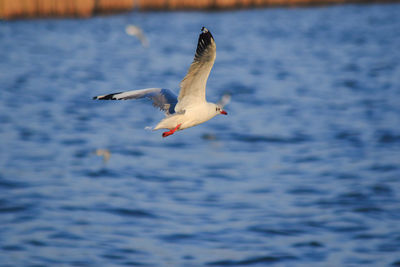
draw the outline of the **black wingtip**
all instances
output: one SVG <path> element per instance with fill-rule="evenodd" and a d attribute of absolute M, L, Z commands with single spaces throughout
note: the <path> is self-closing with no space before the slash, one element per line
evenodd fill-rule
<path fill-rule="evenodd" d="M 116 95 L 121 93 L 123 92 L 117 92 L 119 93 L 114 93 L 101 96 L 97 96 L 93 97 L 93 100 L 118 100 L 118 99 L 113 97 Z"/>
<path fill-rule="evenodd" d="M 213 37 L 211 33 L 207 28 L 203 27 L 202 27 L 201 31 L 202 31 L 200 35 L 199 34 L 198 45 L 196 51 L 196 53 L 195 58 L 199 58 L 203 53 L 206 48 L 212 43 Z"/>
<path fill-rule="evenodd" d="M 208 39 L 213 38 L 212 34 L 211 33 L 207 28 L 203 26 L 201 29 L 200 39 Z"/>
<path fill-rule="evenodd" d="M 203 40 L 205 43 L 205 45 L 209 45 L 211 43 L 211 39 L 213 39 L 213 37 L 211 33 L 207 28 L 203 27 L 202 26 L 201 32 L 199 36 L 199 42 Z"/>

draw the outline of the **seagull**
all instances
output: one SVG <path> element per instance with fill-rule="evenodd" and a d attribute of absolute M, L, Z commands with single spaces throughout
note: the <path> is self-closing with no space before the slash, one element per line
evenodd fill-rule
<path fill-rule="evenodd" d="M 93 97 L 94 100 L 121 100 L 147 98 L 151 99 L 154 106 L 165 112 L 165 118 L 160 121 L 152 130 L 165 129 L 170 130 L 163 133 L 161 137 L 166 137 L 176 132 L 205 122 L 220 114 L 227 115 L 227 112 L 223 109 L 224 105 L 228 102 L 230 97 L 226 96 L 217 104 L 206 101 L 206 83 L 216 57 L 216 47 L 215 42 L 211 33 L 207 28 L 203 27 L 199 36 L 198 43 L 193 62 L 192 62 L 186 75 L 180 84 L 180 91 L 178 97 L 169 89 L 157 88 L 150 88 L 109 94 Z"/>
<path fill-rule="evenodd" d="M 147 48 L 149 46 L 148 41 L 143 32 L 142 29 L 137 26 L 133 25 L 127 25 L 125 29 L 125 30 L 128 35 L 135 36 L 139 39 L 143 47 Z"/>
<path fill-rule="evenodd" d="M 109 150 L 107 149 L 96 149 L 96 150 L 92 152 L 98 156 L 104 157 L 103 158 L 103 162 L 106 163 L 108 162 L 111 156 L 111 154 Z"/>

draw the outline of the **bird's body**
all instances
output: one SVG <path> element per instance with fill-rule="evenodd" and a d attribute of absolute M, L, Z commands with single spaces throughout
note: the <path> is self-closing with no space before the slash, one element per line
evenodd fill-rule
<path fill-rule="evenodd" d="M 164 129 L 169 129 L 169 131 L 163 133 L 163 137 L 170 135 L 177 131 L 192 127 L 207 121 L 219 114 L 228 115 L 223 109 L 222 102 L 218 104 L 207 102 L 205 91 L 208 77 L 215 60 L 216 52 L 216 48 L 214 40 L 211 34 L 207 29 L 203 27 L 199 38 L 195 56 L 186 76 L 181 83 L 181 89 L 178 97 L 171 91 L 167 89 L 157 88 L 142 89 L 99 96 L 94 97 L 94 99 L 105 100 L 123 100 L 130 99 L 149 98 L 153 101 L 153 105 L 159 108 L 165 112 L 166 117 L 157 124 L 153 130 Z"/>
<path fill-rule="evenodd" d="M 207 121 L 220 114 L 216 112 L 216 104 L 206 102 L 202 102 L 197 105 L 190 106 L 185 109 L 184 112 L 178 113 L 173 114 L 166 117 L 157 124 L 154 128 L 154 130 L 163 129 L 174 129 L 179 123 L 179 130 L 181 130 L 192 127 Z"/>

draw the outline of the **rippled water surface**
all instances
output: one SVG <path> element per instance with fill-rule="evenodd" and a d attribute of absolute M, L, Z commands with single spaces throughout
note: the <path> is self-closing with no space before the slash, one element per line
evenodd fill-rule
<path fill-rule="evenodd" d="M 400 5 L 348 5 L 331 7 L 199 13 L 135 13 L 87 19 L 47 20 L 0 22 L 0 266 L 255 266 L 400 266 Z M 160 131 L 154 132 L 143 129 L 157 123 L 164 116 L 145 101 L 98 102 L 91 99 L 93 95 L 150 87 L 172 88 L 178 93 L 178 86 L 192 60 L 200 28 L 204 25 L 211 29 L 217 44 L 217 59 L 208 83 L 208 99 L 216 102 L 225 91 L 232 93 L 232 101 L 226 108 L 229 116 L 219 116 L 202 125 L 182 131 L 163 139 Z M 134 37 L 126 35 L 124 29 L 127 24 L 139 25 L 146 33 L 150 46 L 146 50 Z M 96 149 L 107 149 L 112 154 L 108 163 L 95 154 Z"/>

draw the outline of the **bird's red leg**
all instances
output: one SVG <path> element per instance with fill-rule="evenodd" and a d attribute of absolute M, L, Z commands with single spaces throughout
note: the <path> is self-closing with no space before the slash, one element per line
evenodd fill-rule
<path fill-rule="evenodd" d="M 162 135 L 162 137 L 166 137 L 173 134 L 177 129 L 178 131 L 178 129 L 181 125 L 182 124 L 178 124 L 175 128 L 170 130 L 171 131 L 164 132 Z"/>

